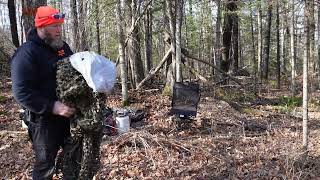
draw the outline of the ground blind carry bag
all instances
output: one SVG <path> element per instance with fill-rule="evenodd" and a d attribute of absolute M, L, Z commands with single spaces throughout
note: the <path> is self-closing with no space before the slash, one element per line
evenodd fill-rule
<path fill-rule="evenodd" d="M 84 52 L 79 52 L 74 54 L 70 57 L 70 61 L 73 67 L 79 72 L 80 72 L 86 81 L 89 87 L 91 87 L 95 92 L 99 92 L 106 93 L 111 91 L 114 85 L 116 77 L 116 68 L 115 63 L 104 57 L 93 52 L 86 51 Z"/>

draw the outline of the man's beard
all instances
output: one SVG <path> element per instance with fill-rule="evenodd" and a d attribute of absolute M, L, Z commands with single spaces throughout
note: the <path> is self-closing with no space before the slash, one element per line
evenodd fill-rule
<path fill-rule="evenodd" d="M 54 49 L 57 50 L 61 49 L 63 47 L 64 43 L 62 39 L 60 38 L 52 38 L 50 34 L 47 32 L 45 32 L 45 36 L 46 35 L 44 39 L 44 42 Z"/>

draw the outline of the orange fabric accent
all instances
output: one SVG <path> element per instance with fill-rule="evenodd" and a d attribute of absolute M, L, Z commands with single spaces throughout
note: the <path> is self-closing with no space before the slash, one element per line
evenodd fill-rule
<path fill-rule="evenodd" d="M 64 21 L 64 19 L 55 19 L 51 16 L 60 12 L 56 9 L 52 7 L 48 6 L 40 6 L 37 10 L 35 18 L 35 27 L 41 27 L 46 26 L 52 24 L 59 23 L 63 23 Z"/>
<path fill-rule="evenodd" d="M 58 51 L 58 56 L 62 56 L 61 57 L 65 55 L 65 53 L 63 49 Z"/>

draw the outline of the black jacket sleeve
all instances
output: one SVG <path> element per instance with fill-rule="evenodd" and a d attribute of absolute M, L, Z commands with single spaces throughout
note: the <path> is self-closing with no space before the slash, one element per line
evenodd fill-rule
<path fill-rule="evenodd" d="M 14 97 L 19 104 L 33 112 L 37 114 L 52 113 L 54 101 L 47 98 L 42 95 L 36 85 L 38 80 L 37 73 L 38 68 L 35 59 L 32 54 L 31 51 L 25 48 L 19 48 L 11 60 L 11 69 L 12 89 Z"/>

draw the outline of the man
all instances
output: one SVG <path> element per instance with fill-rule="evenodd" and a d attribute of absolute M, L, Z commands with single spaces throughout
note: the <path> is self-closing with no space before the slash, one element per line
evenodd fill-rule
<path fill-rule="evenodd" d="M 13 95 L 17 102 L 25 108 L 28 115 L 28 131 L 33 144 L 33 148 L 35 155 L 35 162 L 32 175 L 34 180 L 43 179 L 52 179 L 55 167 L 55 160 L 58 151 L 64 144 L 64 140 L 70 135 L 69 118 L 74 114 L 75 109 L 64 104 L 57 99 L 56 92 L 56 62 L 72 54 L 70 47 L 61 39 L 62 31 L 62 25 L 64 21 L 64 15 L 54 8 L 47 6 L 42 6 L 37 9 L 35 20 L 35 29 L 30 31 L 26 42 L 18 48 L 11 60 L 11 74 Z"/>

